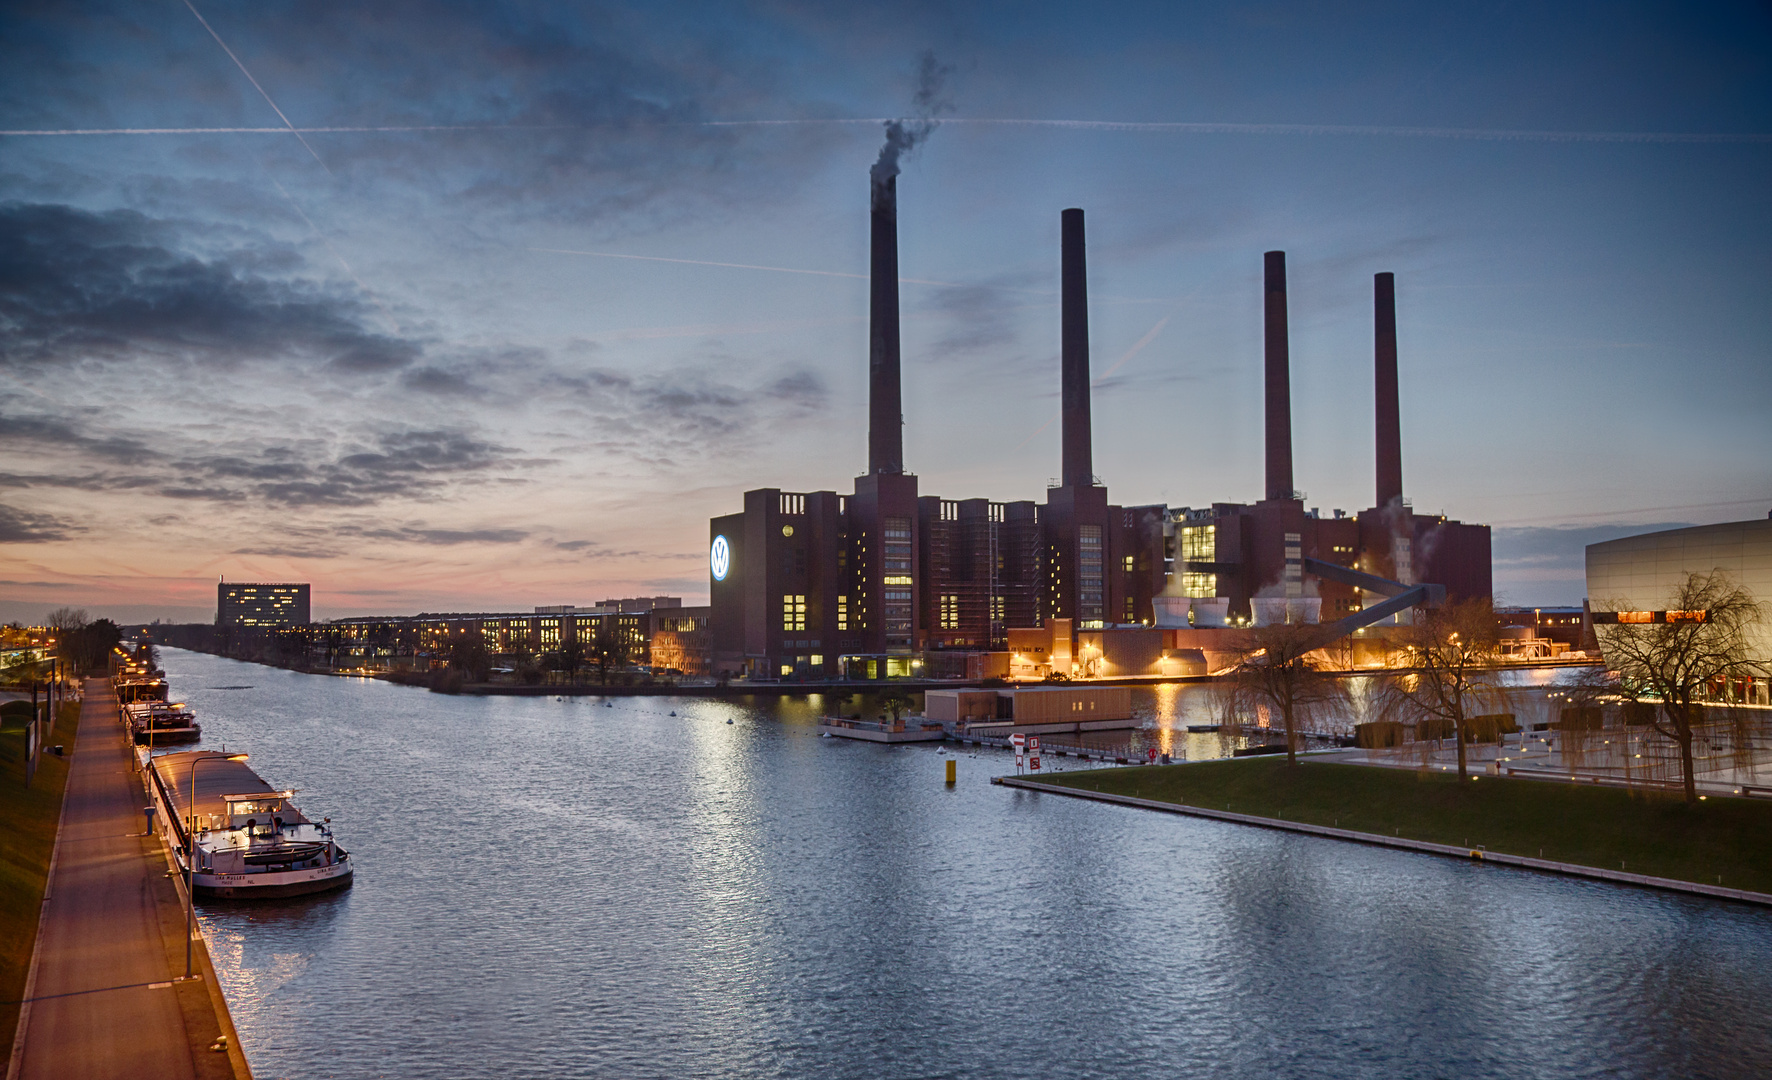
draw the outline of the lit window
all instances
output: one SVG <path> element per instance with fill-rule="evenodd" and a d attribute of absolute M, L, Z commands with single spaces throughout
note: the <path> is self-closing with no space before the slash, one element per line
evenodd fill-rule
<path fill-rule="evenodd" d="M 783 629 L 789 631 L 803 631 L 806 627 L 806 603 L 804 594 L 785 594 L 783 598 Z"/>

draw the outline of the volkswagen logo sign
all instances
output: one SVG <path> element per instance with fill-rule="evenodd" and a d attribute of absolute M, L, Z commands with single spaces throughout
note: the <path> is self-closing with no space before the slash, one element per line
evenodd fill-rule
<path fill-rule="evenodd" d="M 725 581 L 731 567 L 731 552 L 729 543 L 725 535 L 716 535 L 712 542 L 710 550 L 710 570 L 715 581 Z"/>

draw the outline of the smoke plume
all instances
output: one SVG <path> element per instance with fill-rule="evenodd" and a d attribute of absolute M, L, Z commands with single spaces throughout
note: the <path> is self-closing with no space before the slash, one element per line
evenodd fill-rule
<path fill-rule="evenodd" d="M 917 89 L 912 99 L 912 117 L 890 120 L 885 123 L 885 140 L 871 174 L 876 190 L 900 173 L 900 160 L 913 152 L 939 125 L 938 116 L 954 110 L 954 104 L 948 90 L 947 81 L 954 71 L 953 66 L 941 64 L 932 50 L 927 50 L 919 57 Z"/>

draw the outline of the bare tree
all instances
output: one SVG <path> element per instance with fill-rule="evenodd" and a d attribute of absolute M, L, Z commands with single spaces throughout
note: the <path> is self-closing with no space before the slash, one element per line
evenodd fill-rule
<path fill-rule="evenodd" d="M 1469 720 L 1506 702 L 1506 693 L 1492 677 L 1499 651 L 1497 625 L 1489 603 L 1474 599 L 1417 612 L 1414 623 L 1407 628 L 1400 643 L 1408 670 L 1388 675 L 1381 683 L 1380 700 L 1383 713 L 1433 722 L 1436 727 L 1449 728 L 1455 740 L 1459 778 L 1467 777 L 1467 745 L 1471 733 Z"/>
<path fill-rule="evenodd" d="M 1766 663 L 1749 656 L 1748 629 L 1762 620 L 1761 606 L 1720 569 L 1707 574 L 1691 573 L 1670 595 L 1660 621 L 1652 621 L 1656 613 L 1631 611 L 1628 602 L 1613 600 L 1606 604 L 1613 622 L 1598 629 L 1602 651 L 1608 667 L 1618 671 L 1629 694 L 1657 697 L 1661 707 L 1648 717 L 1656 731 L 1677 744 L 1686 801 L 1697 802 L 1692 744 L 1695 725 L 1703 722 L 1705 704 L 1713 685 L 1726 680 L 1767 673 Z"/>
<path fill-rule="evenodd" d="M 1311 624 L 1272 624 L 1251 630 L 1250 644 L 1229 677 L 1231 696 L 1227 713 L 1243 719 L 1264 711 L 1277 720 L 1286 738 L 1288 764 L 1295 764 L 1300 736 L 1312 719 L 1346 707 L 1347 690 L 1342 680 L 1326 673 L 1321 657 L 1322 627 Z"/>
<path fill-rule="evenodd" d="M 62 607 L 51 612 L 46 616 L 45 625 L 59 635 L 65 632 L 76 631 L 82 628 L 90 621 L 86 610 L 66 607 Z"/>

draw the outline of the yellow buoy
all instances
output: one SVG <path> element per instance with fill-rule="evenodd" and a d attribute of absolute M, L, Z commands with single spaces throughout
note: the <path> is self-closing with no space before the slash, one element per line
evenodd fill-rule
<path fill-rule="evenodd" d="M 955 784 L 957 780 L 957 761 L 953 759 L 946 760 L 946 783 L 950 785 Z"/>

